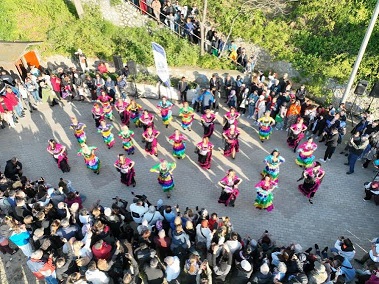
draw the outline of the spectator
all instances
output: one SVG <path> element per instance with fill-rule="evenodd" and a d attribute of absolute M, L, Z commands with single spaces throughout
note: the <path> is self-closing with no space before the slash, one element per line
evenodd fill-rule
<path fill-rule="evenodd" d="M 169 284 L 170 283 L 175 283 L 175 281 L 179 276 L 181 270 L 180 267 L 180 262 L 178 257 L 176 256 L 169 256 L 165 258 L 164 261 L 166 264 L 167 265 L 165 270 L 166 278 Z"/>
<path fill-rule="evenodd" d="M 22 163 L 15 157 L 11 158 L 13 159 L 7 161 L 6 164 L 4 172 L 5 177 L 15 181 L 20 179 L 23 173 L 22 168 Z"/>

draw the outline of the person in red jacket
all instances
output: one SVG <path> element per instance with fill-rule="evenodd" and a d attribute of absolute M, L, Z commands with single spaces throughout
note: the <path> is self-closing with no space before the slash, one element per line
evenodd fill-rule
<path fill-rule="evenodd" d="M 100 240 L 92 246 L 92 252 L 95 259 L 104 259 L 109 260 L 112 256 L 114 251 L 112 246 L 102 240 Z"/>
<path fill-rule="evenodd" d="M 43 254 L 43 250 L 38 250 L 34 252 L 33 252 L 31 256 L 27 261 L 27 265 L 32 272 L 38 280 L 45 280 L 46 283 L 51 284 L 58 284 L 58 282 L 55 276 L 55 267 L 53 263 L 52 255 L 50 255 L 47 261 L 46 261 L 42 259 Z"/>
<path fill-rule="evenodd" d="M 15 122 L 13 118 L 13 110 L 15 105 L 13 100 L 6 96 L 0 96 L 0 120 L 7 122 L 10 127 L 14 128 L 15 126 Z M 2 128 L 5 128 L 4 124 L 2 124 Z"/>
<path fill-rule="evenodd" d="M 108 73 L 108 70 L 104 62 L 102 60 L 97 67 L 98 70 L 101 74 Z"/>
<path fill-rule="evenodd" d="M 60 100 L 61 96 L 61 79 L 54 74 L 52 74 L 50 80 L 52 87 L 53 90 L 56 95 Z"/>

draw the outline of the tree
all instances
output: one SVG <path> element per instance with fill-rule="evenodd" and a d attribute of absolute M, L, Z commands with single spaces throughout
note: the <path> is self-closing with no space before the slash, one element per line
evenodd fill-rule
<path fill-rule="evenodd" d="M 207 14 L 207 10 L 208 0 L 204 0 L 203 11 L 202 21 L 200 22 L 200 26 L 201 44 L 201 55 L 202 57 L 205 53 L 205 25 L 207 17 L 206 14 Z"/>
<path fill-rule="evenodd" d="M 76 10 L 77 14 L 80 19 L 83 17 L 84 13 L 84 11 L 82 5 L 81 0 L 73 0 Z"/>

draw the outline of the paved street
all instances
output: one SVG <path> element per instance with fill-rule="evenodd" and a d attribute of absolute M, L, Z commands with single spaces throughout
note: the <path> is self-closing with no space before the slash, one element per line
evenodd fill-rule
<path fill-rule="evenodd" d="M 173 133 L 174 128 L 180 128 L 179 120 L 176 115 L 172 124 L 167 130 L 163 127 L 160 118 L 156 115 L 156 125 L 161 134 L 159 138 L 159 159 L 146 155 L 141 142 L 142 129 L 135 130 L 137 146 L 136 154 L 130 157 L 135 161 L 137 187 L 128 188 L 119 182 L 119 174 L 113 166 L 118 154 L 123 152 L 120 139 L 116 138 L 116 145 L 109 151 L 96 131 L 90 110 L 91 104 L 76 102 L 63 107 L 55 106 L 52 110 L 46 105 L 40 105 L 38 111 L 20 120 L 16 130 L 10 129 L 0 130 L 0 161 L 3 170 L 6 160 L 14 156 L 18 157 L 23 164 L 25 175 L 35 179 L 44 176 L 49 183 L 56 185 L 61 177 L 71 180 L 76 189 L 87 196 L 86 205 L 90 205 L 98 199 L 105 205 L 110 205 L 116 195 L 131 202 L 133 189 L 137 194 L 146 194 L 153 204 L 161 197 L 165 204 L 180 205 L 183 212 L 186 207 L 206 207 L 210 213 L 216 212 L 221 216 L 230 216 L 235 229 L 243 236 L 249 235 L 257 240 L 266 228 L 271 233 L 278 244 L 300 243 L 304 249 L 317 243 L 322 247 L 327 246 L 331 247 L 338 236 L 350 237 L 356 246 L 358 256 L 361 256 L 372 238 L 378 236 L 378 209 L 373 202 L 363 202 L 363 183 L 374 176 L 373 168 L 363 169 L 358 161 L 354 175 L 346 175 L 347 167 L 342 164 L 346 161 L 344 156 L 339 154 L 342 147 L 338 148 L 332 161 L 323 165 L 326 171 L 326 175 L 320 189 L 316 194 L 313 206 L 298 190 L 296 181 L 300 176 L 302 171 L 294 162 L 296 156 L 286 145 L 286 135 L 284 131 L 274 132 L 271 140 L 262 144 L 258 138 L 257 127 L 252 125 L 252 121 L 242 118 L 239 125 L 242 133 L 240 137 L 240 151 L 235 159 L 222 157 L 221 124 L 216 125 L 216 133 L 211 139 L 215 146 L 211 171 L 203 171 L 197 164 L 197 156 L 194 152 L 194 143 L 200 142 L 202 130 L 198 117 L 194 123 L 192 132 L 184 132 L 191 139 L 187 144 L 187 157 L 183 160 L 177 160 L 177 167 L 174 173 L 176 188 L 171 199 L 166 199 L 157 181 L 157 175 L 148 170 L 162 158 L 172 161 L 171 148 L 167 137 Z M 257 210 L 253 205 L 255 194 L 254 185 L 259 181 L 264 159 L 274 148 L 278 148 L 287 162 L 280 167 L 279 188 L 274 193 L 274 201 L 275 209 L 271 212 Z M 97 153 L 102 163 L 101 174 L 97 175 L 87 169 L 82 158 L 76 155 L 79 146 L 69 127 L 70 119 L 74 114 L 79 120 L 87 125 L 86 129 L 88 145 L 98 147 Z M 230 167 L 235 169 L 243 181 L 240 187 L 241 193 L 234 208 L 227 208 L 217 202 L 220 190 L 216 185 Z M 57 167 L 56 163 L 46 151 L 47 141 L 52 137 L 67 146 L 71 172 L 63 174 Z M 146 108 L 156 110 L 157 101 L 142 99 L 138 101 Z M 322 157 L 325 149 L 325 145 L 320 145 L 315 157 Z M 119 130 L 119 119 L 116 115 L 115 128 Z M 177 106 L 174 110 L 174 116 L 179 111 Z M 220 114 L 217 119 L 221 122 Z"/>

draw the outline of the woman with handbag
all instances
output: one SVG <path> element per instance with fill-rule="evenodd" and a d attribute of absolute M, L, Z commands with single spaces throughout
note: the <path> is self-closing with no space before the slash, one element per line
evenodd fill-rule
<path fill-rule="evenodd" d="M 47 140 L 49 144 L 47 148 L 47 152 L 49 152 L 54 158 L 62 172 L 70 172 L 70 168 L 68 164 L 68 160 L 67 156 L 66 147 L 61 144 L 57 143 L 54 139 Z"/>
<path fill-rule="evenodd" d="M 230 206 L 229 205 L 233 207 L 235 206 L 235 201 L 239 194 L 239 190 L 238 187 L 242 180 L 238 177 L 233 169 L 229 169 L 226 176 L 220 181 L 219 180 L 218 184 L 222 189 L 221 194 L 219 198 L 218 203 L 224 203 L 225 205 L 226 206 Z"/>
<path fill-rule="evenodd" d="M 135 172 L 134 168 L 135 162 L 129 159 L 123 154 L 118 154 L 118 158 L 114 164 L 114 166 L 121 175 L 120 176 L 120 181 L 127 186 L 133 185 L 131 186 L 135 187 L 136 185 L 135 176 Z"/>

